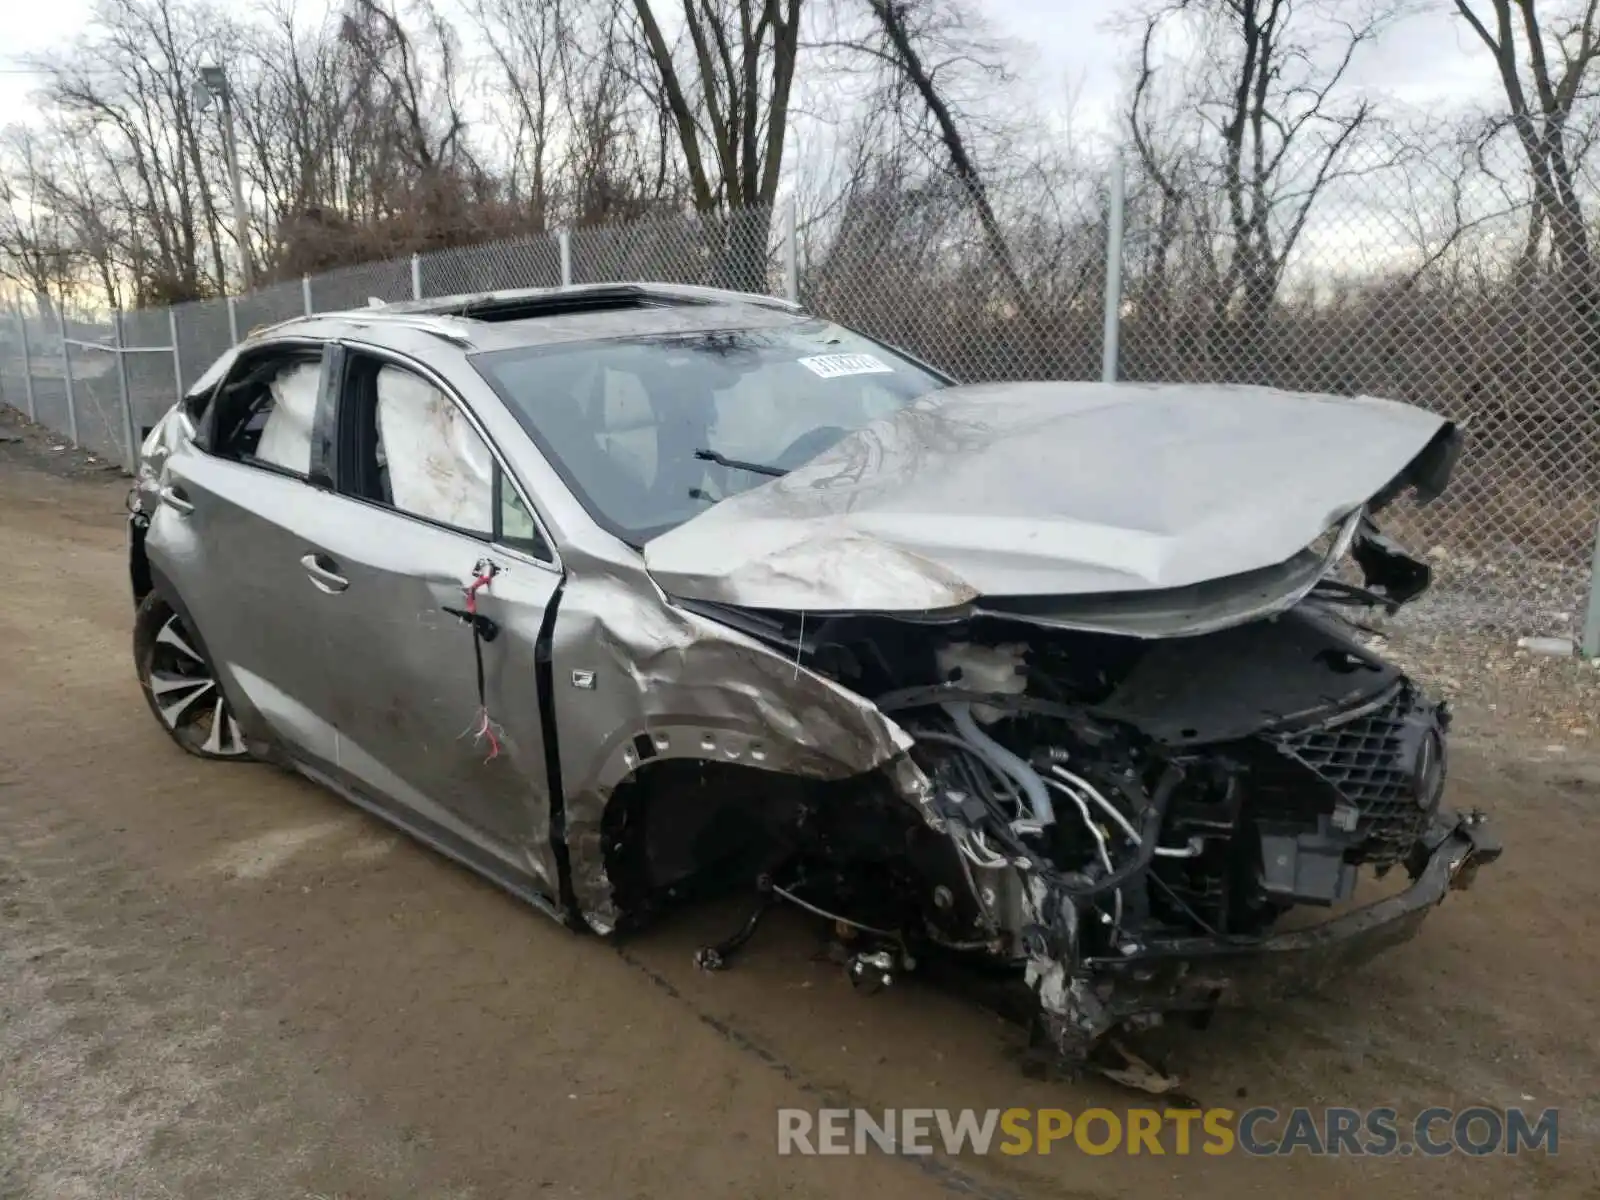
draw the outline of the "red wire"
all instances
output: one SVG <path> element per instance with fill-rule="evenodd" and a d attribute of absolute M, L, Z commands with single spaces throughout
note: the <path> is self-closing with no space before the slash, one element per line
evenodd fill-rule
<path fill-rule="evenodd" d="M 474 632 L 475 646 L 478 635 L 475 619 L 477 612 L 477 594 L 480 589 L 489 586 L 493 577 L 493 571 L 489 570 L 477 576 L 466 590 L 466 607 L 470 616 L 474 618 Z M 486 736 L 489 744 L 489 752 L 485 761 L 499 757 L 500 747 L 486 703 L 481 709 L 482 723 L 477 735 L 481 738 Z"/>
<path fill-rule="evenodd" d="M 472 583 L 466 590 L 466 603 L 469 614 L 476 615 L 476 599 L 477 593 L 480 589 L 489 585 L 492 580 L 492 573 L 485 573 L 476 577 Z"/>
<path fill-rule="evenodd" d="M 482 722 L 478 734 L 480 738 L 487 737 L 489 745 L 489 752 L 485 760 L 486 762 L 499 756 L 501 747 L 494 730 L 493 723 L 486 708 L 481 710 Z"/>

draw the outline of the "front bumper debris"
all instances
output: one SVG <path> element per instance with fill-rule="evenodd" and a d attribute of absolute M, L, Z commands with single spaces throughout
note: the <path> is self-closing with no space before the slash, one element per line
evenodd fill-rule
<path fill-rule="evenodd" d="M 1189 936 L 1149 940 L 1122 956 L 1087 958 L 1078 963 L 1068 1005 L 1041 1013 L 1049 1039 L 1068 1057 L 1079 1057 L 1099 1036 L 1124 1023 L 1135 1025 L 1157 1013 L 1206 1012 L 1219 1007 L 1240 1007 L 1312 991 L 1414 936 L 1426 916 L 1451 890 L 1469 887 L 1478 868 L 1497 859 L 1503 847 L 1482 813 L 1457 814 L 1441 810 L 1406 862 L 1413 881 L 1405 890 L 1311 927 L 1248 938 Z"/>

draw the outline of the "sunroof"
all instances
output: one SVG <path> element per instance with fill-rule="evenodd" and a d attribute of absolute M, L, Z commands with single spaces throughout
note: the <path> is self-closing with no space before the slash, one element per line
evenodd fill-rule
<path fill-rule="evenodd" d="M 559 292 L 538 295 L 470 300 L 455 308 L 435 310 L 440 312 L 486 322 L 505 322 L 560 315 L 646 308 L 704 305 L 706 300 L 636 288 L 618 288 L 589 291 Z"/>

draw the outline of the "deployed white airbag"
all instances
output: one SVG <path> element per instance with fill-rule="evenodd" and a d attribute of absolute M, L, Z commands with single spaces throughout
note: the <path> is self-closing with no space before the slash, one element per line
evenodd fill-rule
<path fill-rule="evenodd" d="M 394 367 L 385 367 L 377 374 L 378 424 L 394 507 L 403 511 L 474 532 L 492 533 L 492 498 L 493 458 L 483 440 L 448 396 L 418 376 Z"/>
<path fill-rule="evenodd" d="M 309 472 L 311 430 L 320 379 L 320 363 L 315 360 L 293 364 L 277 374 L 269 385 L 273 406 L 266 419 L 255 453 L 258 460 L 304 475 Z"/>

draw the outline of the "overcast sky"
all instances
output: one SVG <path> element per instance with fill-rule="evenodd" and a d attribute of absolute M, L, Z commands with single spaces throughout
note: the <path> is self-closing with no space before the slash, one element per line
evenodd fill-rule
<path fill-rule="evenodd" d="M 1106 27 L 1115 14 L 1131 7 L 1116 0 L 975 0 L 1001 35 L 1016 40 L 1039 95 L 1064 109 L 1069 95 L 1076 95 L 1075 117 L 1087 128 L 1106 128 L 1114 116 L 1128 61 L 1127 40 Z M 1444 2 L 1390 31 L 1352 67 L 1352 81 L 1416 107 L 1453 106 L 1480 96 L 1492 96 L 1495 85 L 1494 71 L 1485 54 L 1471 45 L 1469 32 Z M 5 0 L 4 47 L 0 55 L 0 99 L 0 124 L 27 117 L 33 109 L 28 92 L 37 79 L 14 71 L 19 58 L 68 41 L 87 17 L 91 0 Z"/>

